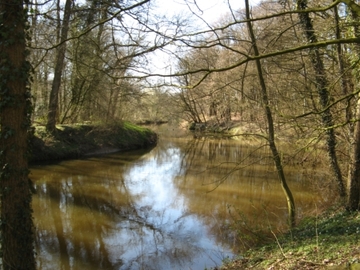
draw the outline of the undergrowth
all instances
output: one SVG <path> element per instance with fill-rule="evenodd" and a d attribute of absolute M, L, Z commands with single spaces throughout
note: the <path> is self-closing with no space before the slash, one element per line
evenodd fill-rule
<path fill-rule="evenodd" d="M 359 244 L 360 236 L 360 216 L 359 212 L 351 213 L 339 207 L 330 209 L 320 216 L 314 216 L 303 219 L 297 227 L 289 232 L 282 235 L 276 235 L 274 232 L 264 231 L 264 235 L 267 237 L 272 234 L 272 240 L 256 246 L 248 250 L 235 259 L 224 262 L 223 267 L 217 268 L 222 270 L 245 269 L 360 269 L 360 248 Z"/>

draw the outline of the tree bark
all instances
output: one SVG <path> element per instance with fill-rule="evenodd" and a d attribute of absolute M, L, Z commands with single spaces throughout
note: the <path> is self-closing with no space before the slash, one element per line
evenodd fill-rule
<path fill-rule="evenodd" d="M 352 141 L 350 150 L 352 149 L 350 162 L 348 179 L 347 184 L 347 199 L 346 206 L 348 210 L 353 211 L 359 210 L 360 192 L 360 182 L 359 184 L 360 176 L 360 123 L 358 120 L 355 125 L 354 135 L 354 139 Z M 358 97 L 356 116 L 356 119 L 360 119 L 360 97 Z"/>
<path fill-rule="evenodd" d="M 57 53 L 55 70 L 54 73 L 54 77 L 51 90 L 48 111 L 48 116 L 46 128 L 48 132 L 55 132 L 56 128 L 56 119 L 58 111 L 59 95 L 60 88 L 65 56 L 66 46 L 66 41 L 68 34 L 70 17 L 73 0 L 66 0 L 64 13 L 64 17 L 61 31 L 60 42 Z"/>
<path fill-rule="evenodd" d="M 27 54 L 25 33 L 26 19 L 23 0 L 12 0 L 10 1 L 0 1 L 0 61 L 1 65 L 0 74 L 0 164 L 1 222 L 0 226 L 1 230 L 2 265 L 3 269 L 35 269 L 33 222 L 32 220 L 31 197 L 28 174 L 27 147 L 31 110 L 29 83 L 30 64 L 26 59 Z"/>
<path fill-rule="evenodd" d="M 336 46 L 338 59 L 339 71 L 341 79 L 341 85 L 342 91 L 344 96 L 348 95 L 353 90 L 353 86 L 349 70 L 347 70 L 348 66 L 347 63 L 348 63 L 345 59 L 343 45 L 339 43 Z M 351 126 L 350 121 L 352 117 L 351 103 L 352 97 L 347 98 L 347 104 L 345 112 L 345 117 L 346 121 L 350 124 L 349 130 L 350 135 L 353 131 L 352 124 Z M 340 40 L 341 38 L 340 22 L 339 20 L 338 9 L 336 5 L 334 8 L 335 29 L 336 39 Z"/>
<path fill-rule="evenodd" d="M 321 116 L 326 135 L 327 152 L 330 160 L 330 165 L 336 182 L 338 186 L 338 192 L 341 198 L 345 198 L 346 192 L 342 177 L 342 174 L 338 162 L 336 152 L 336 139 L 333 126 L 334 126 L 332 114 L 329 107 L 329 103 L 330 95 L 328 89 L 329 85 L 326 74 L 323 62 L 321 56 L 319 47 L 312 47 L 309 52 L 310 59 L 315 73 L 315 78 L 316 86 L 319 97 L 322 110 Z M 317 43 L 317 38 L 309 13 L 299 13 L 300 24 L 303 28 L 304 33 L 309 43 Z M 297 0 L 297 6 L 299 10 L 306 10 L 307 6 L 307 0 Z"/>
<path fill-rule="evenodd" d="M 354 131 L 350 146 L 350 163 L 347 182 L 347 200 L 346 205 L 347 209 L 351 211 L 355 211 L 360 209 L 360 147 L 360 94 L 358 94 L 356 107 L 355 118 L 357 121 L 355 122 Z M 359 17 L 358 13 L 351 9 L 351 15 L 354 21 L 353 30 L 356 37 L 360 37 L 360 30 L 358 25 Z M 355 43 L 355 52 L 359 57 L 360 53 L 360 45 Z"/>
<path fill-rule="evenodd" d="M 275 141 L 275 134 L 272 113 L 269 100 L 261 63 L 259 59 L 255 60 L 256 64 L 259 82 L 260 82 L 262 99 L 263 104 L 267 121 L 268 129 L 268 140 L 269 144 L 280 181 L 282 189 L 283 189 L 287 202 L 289 218 L 289 226 L 294 227 L 296 222 L 295 217 L 296 211 L 295 206 L 295 202 L 291 191 L 287 184 L 281 160 Z M 249 0 L 245 0 L 247 25 L 251 40 L 255 56 L 259 56 L 260 54 L 258 49 L 255 35 L 253 29 L 250 16 L 249 4 Z"/>

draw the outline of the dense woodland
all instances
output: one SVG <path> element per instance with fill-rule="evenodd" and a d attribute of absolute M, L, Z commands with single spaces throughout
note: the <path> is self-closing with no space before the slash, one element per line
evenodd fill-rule
<path fill-rule="evenodd" d="M 0 44 L 2 66 L 1 75 L 1 126 L 2 168 L 7 167 L 15 157 L 7 157 L 8 138 L 14 136 L 16 128 L 25 129 L 21 126 L 11 129 L 8 107 L 13 108 L 11 89 L 16 88 L 28 92 L 26 85 L 31 86 L 31 98 L 27 94 L 21 106 L 32 103 L 32 115 L 27 108 L 21 117 L 31 117 L 31 123 L 45 124 L 49 132 L 56 132 L 56 124 L 90 123 L 109 123 L 126 119 L 136 122 L 169 122 L 208 123 L 221 126 L 230 126 L 235 120 L 240 125 L 251 125 L 259 136 L 265 139 L 271 149 L 281 184 L 287 198 L 291 225 L 295 225 L 295 203 L 287 186 L 276 138 L 301 140 L 297 151 L 315 146 L 322 146 L 328 154 L 328 161 L 339 196 L 349 210 L 358 210 L 360 193 L 360 121 L 359 78 L 360 7 L 356 1 L 347 0 L 291 1 L 264 1 L 252 7 L 245 0 L 243 9 L 233 9 L 228 2 L 228 13 L 209 23 L 196 15 L 200 8 L 193 0 L 184 0 L 189 12 L 171 17 L 158 13 L 158 2 L 148 0 L 44 1 L 40 0 L 26 1 L 0 1 L 1 16 L 0 20 L 1 40 L 10 40 Z M 16 60 L 15 54 L 23 56 L 24 73 L 9 73 L 6 64 Z M 160 55 L 167 60 L 167 66 L 159 68 L 156 62 Z M 25 47 L 11 45 L 28 41 Z M 23 85 L 13 85 L 20 78 Z M 6 212 L 2 202 L 2 215 Z M 3 183 L 2 194 L 7 187 Z M 8 175 L 2 172 L 2 179 Z M 11 20 L 21 22 L 12 24 Z"/>

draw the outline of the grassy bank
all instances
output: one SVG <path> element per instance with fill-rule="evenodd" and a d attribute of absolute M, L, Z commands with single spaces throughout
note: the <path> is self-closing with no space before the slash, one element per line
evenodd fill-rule
<path fill-rule="evenodd" d="M 223 266 L 216 269 L 227 270 L 252 269 L 282 269 L 286 270 L 291 269 L 323 269 L 342 270 L 347 269 L 360 270 L 360 212 L 351 213 L 340 207 L 333 206 L 321 214 L 307 217 L 300 221 L 298 225 L 290 232 L 283 235 L 274 233 L 271 229 L 265 230 L 262 238 L 267 240 L 240 254 L 237 259 L 224 262 Z M 319 167 L 326 168 L 327 164 L 322 164 L 324 154 L 321 143 L 312 146 L 308 144 L 306 151 L 298 152 L 296 161 L 291 155 L 288 156 L 286 150 L 292 149 L 293 141 L 289 140 L 291 134 L 283 134 L 280 137 L 285 139 L 280 143 L 280 147 L 288 147 L 284 152 L 283 163 L 296 162 L 300 164 L 305 168 L 312 168 Z M 230 135 L 256 132 L 255 128 L 241 126 L 234 128 L 229 131 Z M 348 158 L 346 155 L 344 163 L 348 162 Z M 283 142 L 290 142 L 288 145 Z M 302 144 L 306 145 L 306 141 Z"/>
<path fill-rule="evenodd" d="M 360 269 L 360 215 L 358 212 L 354 213 L 350 213 L 342 209 L 329 209 L 327 212 L 320 216 L 309 217 L 305 219 L 292 231 L 284 235 L 277 235 L 273 234 L 272 241 L 253 248 L 244 253 L 235 260 L 224 262 L 224 265 L 217 269 L 226 270 L 251 269 L 347 269 Z"/>
<path fill-rule="evenodd" d="M 47 132 L 44 126 L 34 126 L 34 134 L 31 145 L 31 156 L 30 161 L 34 162 L 51 161 L 84 157 L 91 155 L 106 153 L 125 150 L 130 150 L 149 147 L 156 145 L 157 141 L 157 135 L 151 130 L 134 125 L 128 122 L 122 122 L 122 123 L 111 125 L 67 125 L 57 126 L 57 130 L 55 134 L 51 134 Z"/>

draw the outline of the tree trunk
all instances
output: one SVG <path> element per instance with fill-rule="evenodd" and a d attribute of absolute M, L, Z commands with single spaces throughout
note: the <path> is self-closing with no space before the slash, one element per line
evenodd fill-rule
<path fill-rule="evenodd" d="M 339 43 L 339 44 L 336 45 L 337 51 L 338 61 L 339 67 L 339 71 L 341 78 L 341 85 L 342 91 L 344 96 L 348 95 L 349 93 L 353 91 L 353 86 L 349 69 L 348 63 L 345 59 L 343 45 Z M 350 124 L 350 119 L 351 121 L 352 116 L 352 112 L 351 103 L 352 97 L 348 97 L 350 98 L 347 98 L 347 104 L 345 112 L 345 117 L 346 121 L 350 125 L 349 130 L 350 135 L 353 131 L 353 125 Z M 336 39 L 339 40 L 341 39 L 340 21 L 339 20 L 338 9 L 335 5 L 334 9 L 335 25 L 335 29 Z"/>
<path fill-rule="evenodd" d="M 30 64 L 26 60 L 26 43 L 25 32 L 26 18 L 22 0 L 0 1 L 0 60 L 1 64 L 0 75 L 0 126 L 1 130 L 0 143 L 0 164 L 1 168 L 0 179 L 1 207 L 1 235 L 2 263 L 3 269 L 35 269 L 34 242 L 31 202 L 31 195 L 28 176 L 27 145 L 31 111 L 30 92 L 28 85 L 29 81 Z"/>
<path fill-rule="evenodd" d="M 345 187 L 343 182 L 342 175 L 338 162 L 336 152 L 336 139 L 333 126 L 334 126 L 332 114 L 329 107 L 329 93 L 328 89 L 329 85 L 326 74 L 323 62 L 321 56 L 319 47 L 310 48 L 309 54 L 315 74 L 315 78 L 316 86 L 322 108 L 321 116 L 327 138 L 326 137 L 327 152 L 330 160 L 330 164 L 338 187 L 339 196 L 344 198 L 346 195 Z M 300 24 L 302 25 L 304 32 L 309 43 L 317 43 L 317 39 L 309 13 L 299 13 Z M 299 11 L 306 10 L 307 6 L 307 0 L 296 0 Z"/>
<path fill-rule="evenodd" d="M 355 122 L 354 130 L 354 134 L 350 146 L 350 163 L 347 182 L 347 200 L 346 205 L 347 209 L 351 211 L 355 211 L 360 209 L 360 155 L 360 101 L 360 94 L 358 94 L 356 107 L 355 118 L 358 122 Z M 360 31 L 357 23 L 359 20 L 359 16 L 355 11 L 351 10 L 351 14 L 353 18 L 354 22 L 354 33 L 356 37 L 360 37 Z M 355 52 L 359 57 L 360 53 L 360 45 L 355 43 Z"/>
<path fill-rule="evenodd" d="M 354 135 L 354 139 L 352 141 L 351 148 L 351 157 L 350 162 L 348 179 L 347 186 L 347 201 L 346 205 L 348 210 L 355 211 L 359 209 L 360 191 L 360 182 L 359 184 L 360 176 L 360 123 L 358 120 L 355 125 Z M 360 97 L 358 97 L 356 116 L 356 119 L 360 119 Z"/>
<path fill-rule="evenodd" d="M 283 189 L 287 202 L 289 218 L 289 226 L 294 227 L 296 222 L 295 217 L 295 204 L 293 196 L 290 189 L 287 184 L 280 156 L 276 146 L 275 139 L 275 134 L 273 121 L 271 109 L 266 86 L 263 74 L 261 63 L 259 59 L 256 59 L 256 64 L 261 90 L 262 99 L 268 126 L 268 140 L 269 144 L 280 181 L 282 189 Z M 246 17 L 248 29 L 253 47 L 254 52 L 255 56 L 259 56 L 259 53 L 257 45 L 256 40 L 251 21 L 249 7 L 249 0 L 245 0 L 246 10 Z"/>
<path fill-rule="evenodd" d="M 61 83 L 61 79 L 63 70 L 64 62 L 66 47 L 66 41 L 68 33 L 70 17 L 71 12 L 71 8 L 73 0 L 66 0 L 64 13 L 64 17 L 61 31 L 60 44 L 58 48 L 56 60 L 56 64 L 54 73 L 54 77 L 51 90 L 48 111 L 48 116 L 46 128 L 49 132 L 54 132 L 56 129 L 56 118 L 58 111 L 58 106 L 59 94 Z"/>

